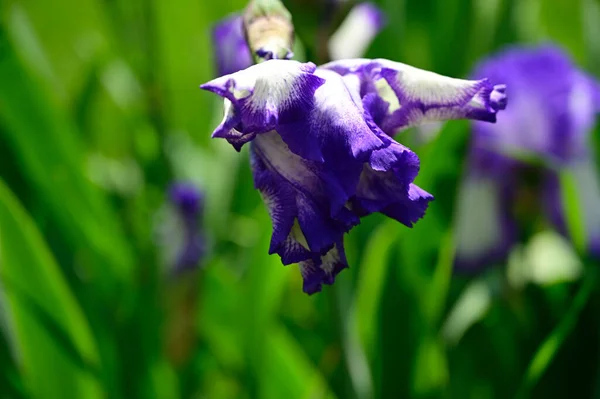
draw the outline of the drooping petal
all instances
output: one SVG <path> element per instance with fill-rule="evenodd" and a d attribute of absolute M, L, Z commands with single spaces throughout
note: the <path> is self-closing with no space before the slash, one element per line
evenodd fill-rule
<path fill-rule="evenodd" d="M 214 133 L 214 137 L 228 137 L 231 129 L 235 128 L 240 136 L 263 133 L 272 130 L 280 123 L 292 123 L 299 119 L 305 118 L 307 114 L 313 107 L 315 90 L 323 84 L 324 80 L 313 74 L 316 68 L 314 64 L 310 63 L 303 64 L 296 61 L 286 60 L 270 60 L 250 67 L 241 71 L 215 79 L 200 86 L 201 88 L 215 93 L 226 99 L 225 106 L 225 118 Z"/>
<path fill-rule="evenodd" d="M 419 159 L 414 153 L 396 142 L 392 142 L 389 146 L 382 150 L 374 151 L 368 164 L 365 164 L 355 195 L 351 200 L 352 210 L 362 217 L 375 212 L 380 212 L 410 227 L 423 216 L 427 207 L 433 196 L 416 186 L 412 184 L 419 170 Z"/>
<path fill-rule="evenodd" d="M 340 241 L 330 250 L 325 254 L 315 259 L 309 259 L 299 263 L 300 270 L 303 278 L 303 291 L 309 295 L 321 291 L 323 283 L 329 285 L 333 284 L 338 273 L 342 270 L 348 267 L 344 249 L 343 242 Z"/>
<path fill-rule="evenodd" d="M 465 118 L 490 122 L 495 122 L 497 112 L 506 108 L 505 85 L 493 85 L 486 79 L 474 81 L 451 78 L 400 63 L 382 59 L 372 60 L 357 59 L 332 62 L 322 66 L 343 75 L 356 74 L 362 78 L 362 96 L 366 95 L 370 92 L 375 92 L 390 104 L 386 117 L 380 122 L 380 126 L 387 134 L 392 134 L 399 130 L 426 122 Z M 390 93 L 393 93 L 394 98 L 390 98 Z"/>
<path fill-rule="evenodd" d="M 221 76 L 234 73 L 249 67 L 253 64 L 252 56 L 243 33 L 243 25 L 242 16 L 238 14 L 233 14 L 222 20 L 212 28 L 212 37 L 216 66 L 217 76 Z"/>
<path fill-rule="evenodd" d="M 349 198 L 334 175 L 321 163 L 306 160 L 292 153 L 276 132 L 270 132 L 259 136 L 253 142 L 252 148 L 253 170 L 256 188 L 260 190 L 267 205 L 273 222 L 273 233 L 270 252 L 279 254 L 285 264 L 322 256 L 341 240 L 344 234 L 360 221 L 344 207 Z"/>
<path fill-rule="evenodd" d="M 377 6 L 371 3 L 362 3 L 353 7 L 348 14 L 343 22 L 330 38 L 329 43 L 329 51 L 331 59 L 336 60 L 356 58 L 364 55 L 372 41 L 386 23 L 385 15 Z"/>

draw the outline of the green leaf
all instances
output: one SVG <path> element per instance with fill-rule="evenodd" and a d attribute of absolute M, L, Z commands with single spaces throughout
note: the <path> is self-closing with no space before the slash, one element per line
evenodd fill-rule
<path fill-rule="evenodd" d="M 580 63 L 585 62 L 587 56 L 586 43 L 584 37 L 584 5 L 582 0 L 540 0 L 539 18 L 542 30 L 547 37 L 565 47 L 575 58 Z"/>
<path fill-rule="evenodd" d="M 594 290 L 598 278 L 596 269 L 590 268 L 590 274 L 584 277 L 582 284 L 573 301 L 570 308 L 560 322 L 539 347 L 532 359 L 526 372 L 525 377 L 519 391 L 518 398 L 527 398 L 532 390 L 550 365 L 552 361 L 571 332 L 575 327 L 578 321 L 580 313 L 590 298 Z"/>
<path fill-rule="evenodd" d="M 90 371 L 99 367 L 99 357 L 89 326 L 35 225 L 5 185 L 0 180 L 0 278 L 3 287 L 2 298 L 6 303 L 9 334 L 17 353 L 18 363 L 24 383 L 33 397 L 88 398 L 102 397 L 101 385 Z"/>
<path fill-rule="evenodd" d="M 566 219 L 567 228 L 570 237 L 578 251 L 584 252 L 586 248 L 586 233 L 584 225 L 584 220 L 580 206 L 580 198 L 578 191 L 577 183 L 574 176 L 568 170 L 560 171 L 559 177 L 561 190 L 561 198 Z"/>
<path fill-rule="evenodd" d="M 351 327 L 357 329 L 362 347 L 369 358 L 372 359 L 374 347 L 376 341 L 380 303 L 383 292 L 385 279 L 387 275 L 387 269 L 390 262 L 390 251 L 398 238 L 398 227 L 394 221 L 387 221 L 376 229 L 368 242 L 359 270 L 354 306 L 354 319 L 355 325 Z"/>
<path fill-rule="evenodd" d="M 119 222 L 104 198 L 84 174 L 83 147 L 71 122 L 50 99 L 30 70 L 21 61 L 8 39 L 0 28 L 0 46 L 4 50 L 0 63 L 0 122 L 3 127 L 0 131 L 0 137 L 7 142 L 18 161 L 17 168 L 21 169 L 32 189 L 42 201 L 35 202 L 50 213 L 68 242 L 78 251 L 78 256 L 93 277 L 101 277 L 104 282 L 129 280 L 133 265 L 132 255 L 123 235 Z"/>
<path fill-rule="evenodd" d="M 259 397 L 265 399 L 278 399 L 282 398 L 295 399 L 303 399 L 316 398 L 331 399 L 335 397 L 328 387 L 326 381 L 323 377 L 307 358 L 303 350 L 284 328 L 274 325 L 266 331 L 265 339 L 267 344 L 261 359 L 264 364 L 264 372 L 260 376 L 262 383 Z"/>

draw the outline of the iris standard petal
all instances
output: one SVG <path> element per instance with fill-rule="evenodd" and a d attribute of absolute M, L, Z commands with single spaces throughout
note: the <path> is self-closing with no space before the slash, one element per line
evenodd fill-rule
<path fill-rule="evenodd" d="M 216 137 L 226 137 L 233 128 L 242 136 L 263 133 L 274 129 L 278 123 L 293 123 L 297 120 L 304 118 L 313 106 L 314 102 L 314 94 L 317 88 L 323 84 L 324 80 L 313 74 L 316 68 L 312 63 L 301 63 L 289 60 L 270 60 L 250 67 L 244 70 L 218 78 L 200 86 L 200 88 L 216 93 L 230 102 L 225 101 L 225 118 L 213 134 Z"/>
<path fill-rule="evenodd" d="M 307 159 L 329 162 L 333 165 L 347 162 L 350 158 L 364 162 L 372 151 L 385 145 L 367 123 L 358 94 L 353 98 L 353 94 L 340 75 L 330 71 L 318 69 L 315 73 L 325 83 L 315 91 L 315 97 L 313 107 L 305 119 L 299 119 L 291 123 L 280 123 L 277 130 L 293 152 Z"/>
<path fill-rule="evenodd" d="M 253 64 L 253 60 L 243 32 L 243 23 L 242 16 L 238 14 L 234 14 L 222 20 L 212 28 L 212 39 L 216 64 L 216 69 L 218 76 L 221 76 L 234 73 L 249 67 Z"/>

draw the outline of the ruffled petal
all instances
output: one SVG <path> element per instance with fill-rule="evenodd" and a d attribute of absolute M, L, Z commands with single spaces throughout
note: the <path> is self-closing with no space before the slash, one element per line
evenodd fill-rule
<path fill-rule="evenodd" d="M 434 198 L 432 195 L 414 184 L 410 184 L 408 192 L 406 196 L 398 197 L 392 203 L 381 210 L 381 213 L 400 222 L 408 227 L 412 227 L 416 222 L 424 216 L 429 204 Z"/>
<path fill-rule="evenodd" d="M 382 11 L 375 5 L 371 3 L 362 3 L 353 7 L 348 14 L 343 22 L 330 38 L 329 43 L 329 50 L 331 59 L 336 60 L 349 59 L 362 56 L 378 33 L 386 25 L 386 18 Z"/>
<path fill-rule="evenodd" d="M 240 135 L 254 135 L 273 130 L 280 123 L 293 123 L 297 120 L 306 118 L 309 111 L 313 108 L 315 91 L 323 84 L 324 80 L 313 74 L 316 68 L 314 64 L 310 63 L 303 64 L 296 61 L 286 60 L 270 60 L 250 67 L 244 70 L 218 78 L 200 86 L 201 88 L 215 93 L 226 99 L 225 104 L 225 118 L 213 134 L 216 137 L 227 137 L 230 130 L 235 128 Z"/>
<path fill-rule="evenodd" d="M 387 148 L 373 152 L 369 163 L 365 165 L 355 195 L 351 201 L 351 209 L 361 217 L 376 212 L 381 212 L 410 227 L 423 216 L 428 204 L 434 197 L 412 184 L 419 170 L 419 159 L 414 153 L 396 142 L 392 142 Z"/>
<path fill-rule="evenodd" d="M 212 38 L 215 57 L 217 74 L 221 76 L 233 73 L 247 68 L 253 64 L 252 56 L 246 42 L 243 32 L 243 23 L 242 16 L 238 14 L 233 14 L 215 25 L 212 30 Z"/>

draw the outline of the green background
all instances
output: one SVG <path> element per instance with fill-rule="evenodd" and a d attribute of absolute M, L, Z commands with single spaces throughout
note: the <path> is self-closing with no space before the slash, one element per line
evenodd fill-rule
<path fill-rule="evenodd" d="M 420 144 L 413 131 L 397 138 L 417 151 L 423 165 L 416 183 L 436 196 L 424 218 L 412 230 L 379 215 L 369 216 L 345 238 L 351 268 L 340 274 L 335 285 L 314 296 L 303 295 L 297 266 L 282 267 L 278 257 L 266 255 L 272 226 L 258 194 L 253 188 L 246 149 L 239 155 L 223 140 L 210 140 L 210 133 L 222 116 L 218 98 L 197 88 L 215 75 L 209 27 L 219 19 L 245 6 L 242 0 L 1 0 L 0 15 L 0 397 L 5 398 L 425 398 L 600 397 L 600 291 L 597 264 L 584 253 L 573 253 L 562 239 L 532 226 L 521 250 L 535 258 L 551 253 L 572 277 L 552 274 L 544 279 L 515 280 L 507 270 L 529 267 L 526 260 L 516 261 L 517 266 L 495 265 L 479 275 L 451 275 L 454 252 L 453 211 L 469 138 L 468 122 L 448 122 L 434 140 Z M 367 56 L 393 59 L 450 76 L 466 77 L 478 60 L 508 44 L 553 41 L 564 47 L 584 70 L 600 75 L 600 2 L 596 0 L 387 0 L 379 2 L 389 22 L 370 48 Z M 192 180 L 207 193 L 203 225 L 210 250 L 200 269 L 172 278 L 162 266 L 157 236 L 168 185 L 175 180 Z M 316 0 L 288 2 L 308 59 L 318 62 L 324 6 Z M 569 218 L 577 221 L 577 201 L 568 201 Z"/>

